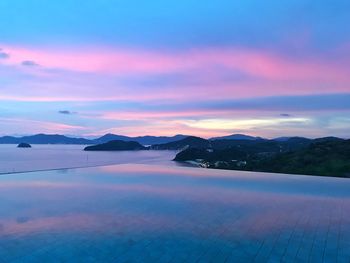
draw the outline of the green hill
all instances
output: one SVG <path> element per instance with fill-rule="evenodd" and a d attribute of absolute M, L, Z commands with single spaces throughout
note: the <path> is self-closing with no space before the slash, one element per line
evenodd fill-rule
<path fill-rule="evenodd" d="M 245 142 L 221 140 L 217 144 L 213 144 L 213 149 L 195 148 L 188 148 L 177 154 L 174 161 L 197 161 L 202 166 L 210 168 L 256 171 L 279 173 L 301 174 L 327 176 L 350 177 L 350 140 L 329 137 L 314 140 L 294 139 L 288 140 L 284 142 L 258 141 L 245 141 Z"/>

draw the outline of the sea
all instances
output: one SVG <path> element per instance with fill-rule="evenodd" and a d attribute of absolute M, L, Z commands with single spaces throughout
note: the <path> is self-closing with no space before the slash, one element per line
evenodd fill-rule
<path fill-rule="evenodd" d="M 82 151 L 87 145 L 58 145 L 56 144 L 32 145 L 32 148 L 17 148 L 17 145 L 11 144 L 0 144 L 0 173 L 12 173 L 44 170 L 73 168 L 99 166 L 104 165 L 132 163 L 154 163 L 170 165 L 182 165 L 171 160 L 176 156 L 176 151 L 121 151 L 117 152 L 111 151 Z"/>
<path fill-rule="evenodd" d="M 30 149 L 19 149 L 14 145 L 0 145 L 0 242 L 0 262 L 73 262 L 268 262 L 350 262 L 350 179 L 343 178 L 217 170 L 182 166 L 172 160 L 176 153 L 171 151 L 91 152 L 83 152 L 83 146 L 53 145 L 35 145 Z"/>

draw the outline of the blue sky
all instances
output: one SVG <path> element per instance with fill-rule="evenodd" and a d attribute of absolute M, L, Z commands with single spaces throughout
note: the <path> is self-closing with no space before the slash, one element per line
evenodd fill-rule
<path fill-rule="evenodd" d="M 350 1 L 220 1 L 74 1 L 2 0 L 0 4 L 0 118 L 2 125 L 0 134 L 60 133 L 81 136 L 96 136 L 108 132 L 130 135 L 172 135 L 178 133 L 192 134 L 207 137 L 239 132 L 268 137 L 294 135 L 316 137 L 333 135 L 347 138 L 349 128 L 350 62 Z"/>

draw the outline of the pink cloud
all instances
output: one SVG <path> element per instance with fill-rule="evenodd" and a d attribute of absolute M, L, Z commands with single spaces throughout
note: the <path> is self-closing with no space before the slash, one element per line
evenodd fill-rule
<path fill-rule="evenodd" d="M 57 78 L 49 80 L 35 83 L 21 82 L 15 86 L 4 87 L 0 96 L 0 100 L 17 101 L 52 102 L 61 102 L 59 101 L 74 102 L 117 101 L 121 100 L 138 102 L 149 101 L 161 101 L 184 102 L 213 100 L 246 98 L 270 96 L 299 95 L 322 94 L 346 93 L 350 91 L 350 86 L 326 83 L 318 85 L 311 82 L 306 83 L 279 81 L 270 82 L 268 81 L 247 81 L 236 83 L 227 83 L 223 80 L 218 79 L 216 83 L 212 82 L 205 82 L 194 85 L 180 85 L 166 88 L 135 86 L 131 87 L 119 85 L 107 84 L 101 86 L 98 80 L 82 80 L 78 83 L 62 82 L 60 75 Z"/>
<path fill-rule="evenodd" d="M 56 132 L 63 133 L 68 133 L 72 132 L 73 133 L 85 129 L 84 127 L 75 125 L 70 125 L 61 123 L 42 121 L 26 119 L 18 118 L 0 118 L 1 123 L 4 130 L 13 130 L 13 133 L 18 133 L 19 129 L 21 131 L 36 133 L 58 133 Z"/>
<path fill-rule="evenodd" d="M 337 65 L 328 61 L 319 59 L 297 59 L 282 55 L 274 54 L 265 51 L 244 49 L 245 48 L 215 49 L 203 49 L 189 50 L 181 52 L 159 52 L 143 50 L 117 49 L 101 47 L 96 47 L 88 49 L 76 50 L 52 50 L 42 49 L 42 50 L 23 47 L 1 45 L 10 55 L 7 63 L 18 64 L 25 60 L 31 60 L 48 68 L 56 68 L 75 71 L 90 72 L 112 74 L 157 74 L 180 71 L 197 70 L 215 71 L 217 67 L 223 67 L 232 70 L 236 70 L 252 76 L 275 80 L 313 80 L 349 82 L 348 70 L 343 68 L 344 65 Z"/>
<path fill-rule="evenodd" d="M 196 100 L 240 98 L 267 96 L 315 94 L 344 93 L 350 91 L 350 79 L 348 75 L 350 63 L 329 61 L 321 58 L 294 58 L 262 51 L 238 48 L 224 49 L 202 49 L 173 52 L 120 49 L 98 47 L 78 50 L 60 50 L 37 49 L 2 45 L 11 57 L 1 62 L 10 68 L 5 72 L 14 84 L 8 84 L 2 87 L 0 100 L 21 101 L 112 101 L 122 100 L 135 101 L 175 100 L 184 102 Z M 162 74 L 181 74 L 177 79 L 179 83 L 169 80 L 164 83 L 150 85 L 144 84 L 142 80 L 146 76 L 162 77 Z M 19 64 L 26 60 L 34 61 L 41 67 L 24 67 Z M 234 79 L 226 78 L 236 74 L 243 74 L 243 78 Z M 27 74 L 24 76 L 15 74 L 16 71 Z M 130 79 L 134 80 L 141 79 L 141 81 L 133 83 Z"/>

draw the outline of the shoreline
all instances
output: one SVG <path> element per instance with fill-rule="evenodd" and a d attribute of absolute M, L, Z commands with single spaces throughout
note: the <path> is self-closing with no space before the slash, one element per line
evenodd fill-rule
<path fill-rule="evenodd" d="M 127 164 L 131 164 L 129 163 L 112 163 L 110 164 L 100 164 L 92 165 L 80 166 L 76 166 L 57 168 L 38 169 L 32 170 L 19 171 L 11 172 L 0 172 L 0 176 L 5 175 L 17 174 L 26 173 L 40 172 L 51 171 L 55 171 L 73 169 L 90 168 L 108 166 L 118 165 Z"/>
<path fill-rule="evenodd" d="M 251 170 L 231 169 L 219 168 L 209 167 L 205 167 L 201 165 L 201 163 L 195 160 L 188 160 L 186 161 L 174 161 L 176 162 L 184 164 L 188 164 L 183 166 L 187 167 L 190 167 L 204 169 L 212 170 L 227 171 L 245 172 L 252 173 L 261 173 L 268 174 L 285 175 L 304 176 L 308 176 L 326 178 L 333 178 L 350 179 L 350 175 L 349 177 L 345 176 L 331 176 L 327 175 L 307 174 L 287 173 L 275 172 L 261 171 L 255 170 Z"/>
<path fill-rule="evenodd" d="M 298 177 L 300 176 L 328 178 L 350 179 L 350 177 L 332 176 L 327 176 L 307 174 L 296 174 L 288 173 L 268 172 L 248 170 L 226 169 L 204 167 L 200 166 L 198 162 L 194 161 L 182 161 L 184 162 L 179 161 L 169 160 L 170 162 L 174 162 L 178 164 L 177 167 L 190 168 L 196 168 L 210 170 L 226 171 L 227 172 L 231 171 L 232 172 L 257 173 L 271 174 L 284 176 L 282 175 L 290 175 Z M 165 165 L 161 163 L 157 163 L 149 162 L 151 163 L 123 162 L 117 162 L 115 163 L 99 164 L 89 165 L 75 166 L 65 167 L 53 168 L 39 169 L 29 170 L 10 172 L 0 172 L 0 176 L 10 175 L 15 174 L 22 174 L 40 172 L 56 171 L 65 170 L 76 169 L 91 168 L 108 166 L 123 165 L 128 165 L 132 164 L 139 165 Z"/>
<path fill-rule="evenodd" d="M 289 175 L 287 176 L 304 177 L 317 177 L 325 179 L 330 179 L 328 178 L 337 179 L 349 179 L 350 177 L 330 176 L 315 175 L 301 174 L 278 173 L 268 172 L 257 171 L 241 170 L 225 169 L 211 168 L 207 168 L 199 166 L 193 165 L 193 163 L 183 162 L 183 164 L 187 163 L 189 165 L 181 165 L 175 166 L 181 168 L 192 168 L 208 170 L 214 170 L 228 172 L 234 172 L 253 173 L 270 174 L 278 176 Z M 106 166 L 125 165 L 135 164 L 136 165 L 159 165 L 164 166 L 164 164 L 144 163 L 133 163 L 127 162 L 125 163 L 119 163 L 103 164 L 83 166 L 68 167 L 56 168 L 41 169 L 13 172 L 6 172 L 4 173 L 0 172 L 0 177 L 2 176 L 19 174 L 23 174 L 39 172 L 45 172 L 76 169 L 93 168 L 102 167 Z M 180 164 L 182 162 L 174 161 Z"/>

